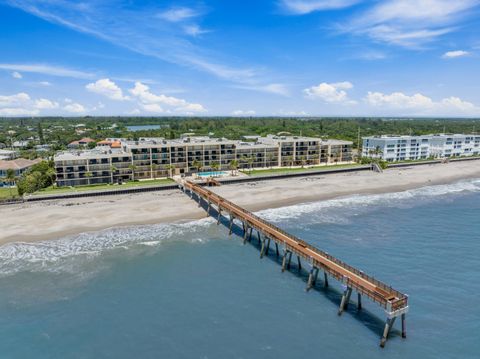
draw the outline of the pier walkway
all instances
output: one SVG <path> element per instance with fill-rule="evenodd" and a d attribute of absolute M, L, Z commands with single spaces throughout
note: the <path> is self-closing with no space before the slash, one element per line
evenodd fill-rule
<path fill-rule="evenodd" d="M 302 259 L 309 268 L 309 276 L 306 291 L 310 290 L 314 286 L 320 270 L 324 275 L 324 285 L 328 287 L 328 278 L 331 277 L 341 282 L 345 287 L 338 312 L 339 316 L 347 308 L 353 291 L 357 292 L 357 305 L 361 310 L 361 297 L 365 296 L 381 306 L 385 310 L 387 317 L 382 337 L 379 346 L 384 347 L 390 331 L 397 317 L 401 317 L 402 337 L 406 338 L 406 325 L 405 321 L 408 310 L 408 296 L 400 292 L 325 252 L 290 234 L 241 207 L 211 191 L 195 183 L 183 179 L 178 181 L 180 187 L 185 193 L 189 192 L 191 197 L 196 196 L 200 205 L 203 200 L 207 206 L 207 213 L 213 207 L 218 213 L 218 224 L 223 214 L 228 214 L 230 234 L 232 233 L 232 228 L 235 218 L 243 223 L 244 243 L 252 238 L 253 230 L 257 235 L 258 239 L 262 244 L 260 256 L 267 255 L 272 241 L 275 246 L 276 256 L 282 255 L 282 272 L 290 267 L 293 254 L 297 257 L 298 265 L 301 270 Z"/>

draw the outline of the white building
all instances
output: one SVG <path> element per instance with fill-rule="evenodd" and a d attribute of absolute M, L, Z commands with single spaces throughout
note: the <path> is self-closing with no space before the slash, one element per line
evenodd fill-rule
<path fill-rule="evenodd" d="M 416 160 L 432 158 L 443 158 L 463 156 L 475 156 L 480 154 L 480 135 L 466 134 L 440 134 L 438 135 L 408 136 L 389 136 L 367 137 L 363 137 L 362 156 L 374 158 L 380 158 L 386 161 L 391 162 L 407 160 Z"/>

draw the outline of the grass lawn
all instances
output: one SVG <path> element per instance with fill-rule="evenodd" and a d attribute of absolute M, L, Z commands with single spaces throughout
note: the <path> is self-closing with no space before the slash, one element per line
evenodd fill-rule
<path fill-rule="evenodd" d="M 113 184 L 101 184 L 89 185 L 73 187 L 49 187 L 36 192 L 32 195 L 41 195 L 63 193 L 72 193 L 86 191 L 95 191 L 114 190 L 131 188 L 136 187 L 150 186 L 165 185 L 173 184 L 175 182 L 171 179 L 159 179 L 157 180 L 131 181 L 121 185 Z"/>
<path fill-rule="evenodd" d="M 13 198 L 18 197 L 17 187 L 9 189 L 10 188 L 0 188 L 0 200 L 10 199 Z"/>
<path fill-rule="evenodd" d="M 251 172 L 247 170 L 240 171 L 251 176 L 262 176 L 274 174 L 280 174 L 300 172 L 315 171 L 327 170 L 354 167 L 361 166 L 358 164 L 343 164 L 339 165 L 319 166 L 300 168 L 280 168 L 260 170 L 252 170 Z"/>

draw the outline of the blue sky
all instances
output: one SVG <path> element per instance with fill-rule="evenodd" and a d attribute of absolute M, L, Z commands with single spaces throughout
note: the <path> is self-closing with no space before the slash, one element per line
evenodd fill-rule
<path fill-rule="evenodd" d="M 191 115 L 366 116 L 432 116 L 471 117 L 480 116 L 480 37 L 480 0 L 387 0 L 383 1 L 341 0 L 143 1 L 101 0 L 68 1 L 64 0 L 0 0 L 0 116 L 87 115 Z"/>

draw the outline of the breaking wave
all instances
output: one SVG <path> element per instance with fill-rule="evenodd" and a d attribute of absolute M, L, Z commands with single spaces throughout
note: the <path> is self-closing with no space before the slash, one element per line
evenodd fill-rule
<path fill-rule="evenodd" d="M 377 194 L 356 195 L 344 197 L 323 201 L 314 202 L 273 209 L 264 210 L 257 212 L 258 215 L 267 220 L 278 223 L 288 220 L 297 219 L 306 215 L 315 213 L 315 222 L 334 223 L 348 222 L 348 217 L 376 209 L 380 206 L 385 207 L 408 208 L 430 200 L 437 200 L 446 196 L 464 193 L 471 193 L 480 192 L 480 179 L 475 179 L 471 180 L 458 182 L 452 184 L 429 186 L 414 189 L 400 192 Z M 337 214 L 341 211 L 341 216 Z"/>
<path fill-rule="evenodd" d="M 212 226 L 214 219 L 206 218 L 201 220 L 179 224 L 160 224 L 115 228 L 66 237 L 56 240 L 27 243 L 23 242 L 18 242 L 6 244 L 0 247 L 0 277 L 26 271 L 39 272 L 75 272 L 84 269 L 86 263 L 91 263 L 94 258 L 114 250 L 127 250 L 132 253 L 133 249 L 142 248 L 146 251 L 154 250 L 169 242 L 180 241 L 202 244 L 211 238 L 209 231 L 216 231 L 217 226 Z M 352 216 L 387 207 L 412 207 L 430 200 L 442 200 L 447 196 L 464 193 L 480 192 L 480 179 L 444 185 L 429 186 L 401 192 L 369 195 L 357 195 L 317 202 L 307 203 L 256 212 L 260 216 L 275 223 L 281 223 L 302 217 L 302 224 L 307 225 L 311 223 L 347 223 Z"/>
<path fill-rule="evenodd" d="M 6 244 L 0 247 L 0 276 L 12 274 L 21 271 L 75 271 L 67 261 L 73 257 L 82 258 L 82 262 L 90 261 L 100 254 L 113 249 L 130 249 L 141 246 L 148 247 L 158 247 L 165 243 L 182 240 L 193 243 L 204 243 L 207 239 L 198 239 L 198 230 L 208 227 L 215 221 L 210 218 L 206 218 L 188 223 L 174 224 L 163 224 L 147 225 L 108 229 L 96 232 L 89 232 L 54 240 L 34 242 L 15 242 Z"/>

